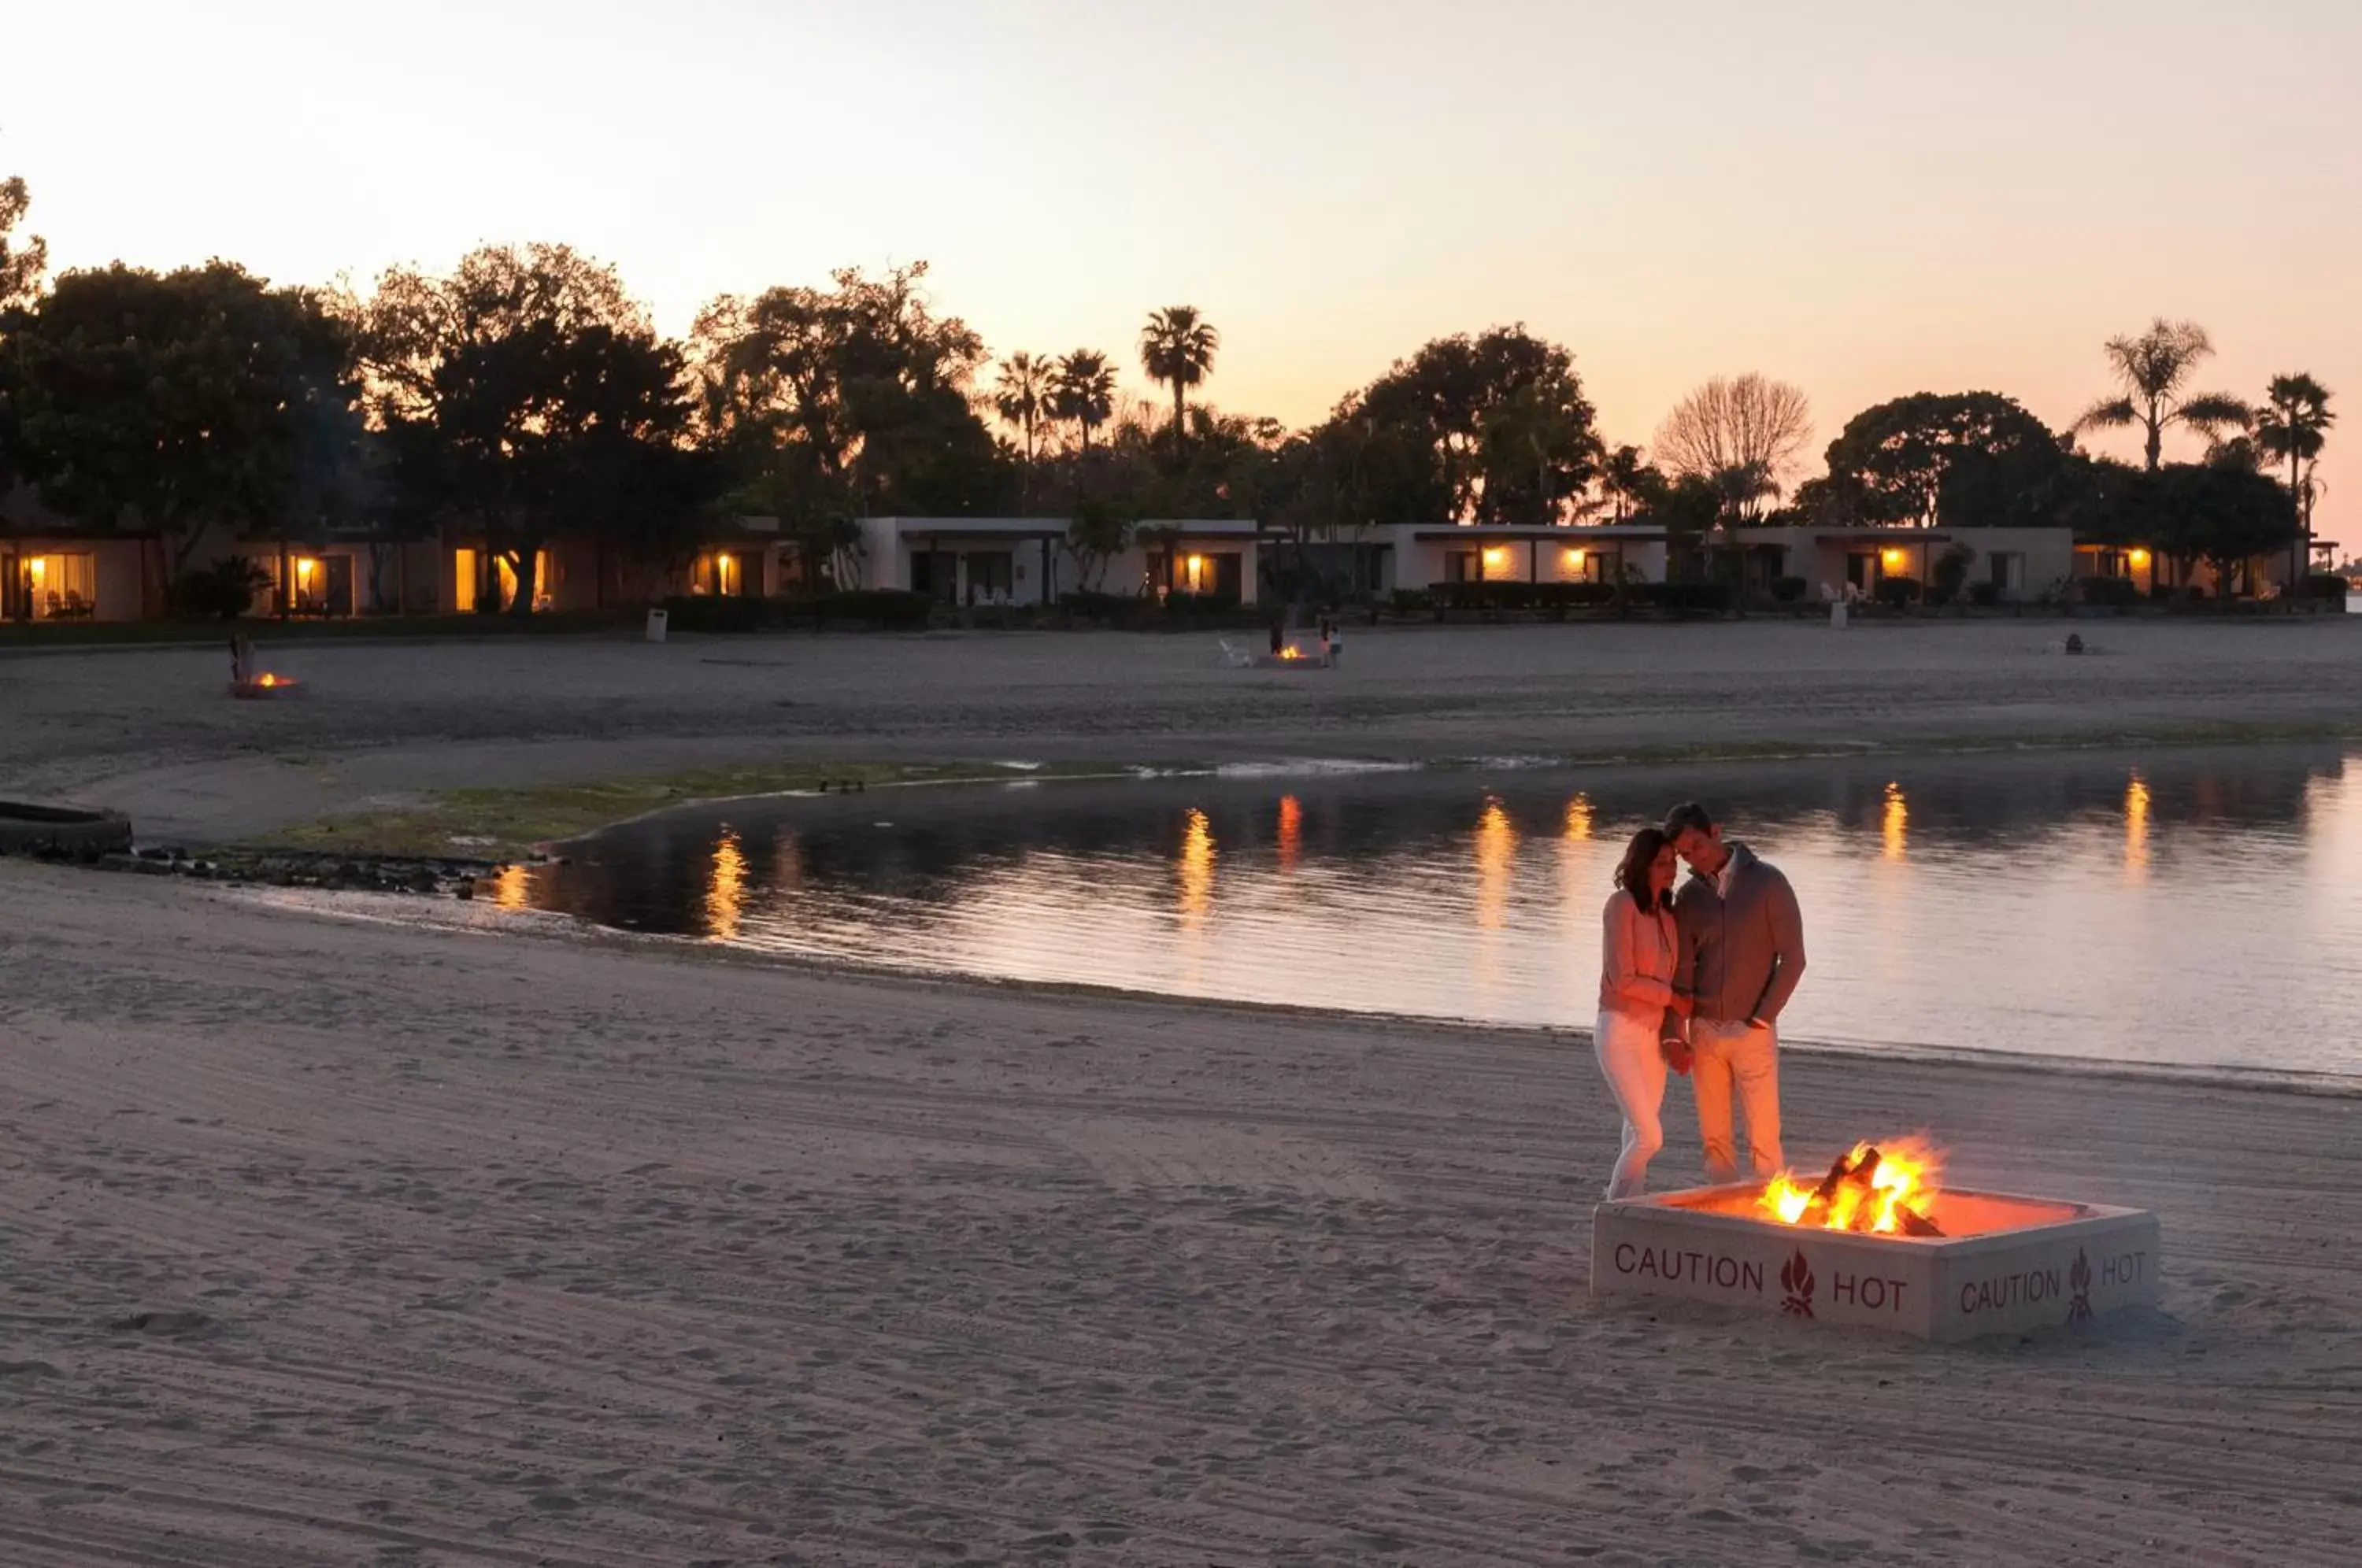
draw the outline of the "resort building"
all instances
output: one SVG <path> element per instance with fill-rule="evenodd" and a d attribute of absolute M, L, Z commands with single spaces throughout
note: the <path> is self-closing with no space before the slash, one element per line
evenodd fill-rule
<path fill-rule="evenodd" d="M 153 535 L 83 526 L 47 510 L 28 485 L 0 491 L 0 620 L 62 623 L 138 620 L 160 605 L 162 554 Z"/>
<path fill-rule="evenodd" d="M 1895 528 L 1739 527 L 1731 534 L 1743 560 L 1744 580 L 1750 591 L 1767 594 L 1783 577 L 1803 580 L 1807 597 L 1871 596 L 1886 578 L 1907 578 L 1926 586 L 1933 581 L 1937 562 L 1955 548 L 1968 552 L 1965 583 L 1988 585 L 1998 602 L 2033 602 L 2063 587 L 2075 573 L 2075 551 L 2071 531 L 2063 527 L 2004 528 Z"/>
<path fill-rule="evenodd" d="M 1101 560 L 1087 560 L 1074 549 L 1069 522 L 1063 518 L 884 518 L 860 521 L 861 547 L 850 567 L 859 579 L 840 586 L 926 593 L 944 605 L 1040 605 L 1078 591 L 1160 599 L 1177 592 L 1254 603 L 1270 539 L 1252 520 L 1153 520 L 1139 525 L 1130 547 Z"/>
<path fill-rule="evenodd" d="M 1667 571 L 1669 536 L 1661 528 L 1637 525 L 1391 525 L 1364 530 L 1362 547 L 1381 553 L 1374 583 L 1378 593 L 1418 590 L 1453 582 L 1601 582 L 1663 580 Z"/>

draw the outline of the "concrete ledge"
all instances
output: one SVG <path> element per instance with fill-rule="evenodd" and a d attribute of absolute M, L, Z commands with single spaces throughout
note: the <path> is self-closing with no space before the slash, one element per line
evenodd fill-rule
<path fill-rule="evenodd" d="M 92 860 L 108 853 L 127 850 L 133 842 L 130 820 L 119 813 L 0 801 L 0 855 L 61 856 Z"/>

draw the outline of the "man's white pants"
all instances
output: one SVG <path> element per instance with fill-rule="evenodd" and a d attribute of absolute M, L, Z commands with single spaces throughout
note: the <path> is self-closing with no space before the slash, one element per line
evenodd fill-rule
<path fill-rule="evenodd" d="M 1693 1019 L 1690 1035 L 1694 1051 L 1693 1083 L 1708 1180 L 1716 1183 L 1734 1181 L 1738 1176 L 1732 1112 L 1735 1093 L 1743 1118 L 1753 1172 L 1766 1178 L 1783 1169 L 1777 1074 L 1777 1034 L 1773 1026 Z"/>
<path fill-rule="evenodd" d="M 1662 1145 L 1661 1110 L 1666 1086 L 1667 1066 L 1661 1050 L 1658 1018 L 1631 1016 L 1604 1008 L 1597 1015 L 1594 1034 L 1595 1057 L 1624 1116 L 1621 1146 L 1606 1194 L 1610 1200 L 1639 1196 L 1645 1189 L 1646 1167 Z"/>

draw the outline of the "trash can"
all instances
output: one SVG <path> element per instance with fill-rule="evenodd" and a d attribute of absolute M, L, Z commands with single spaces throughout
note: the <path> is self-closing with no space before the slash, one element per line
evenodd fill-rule
<path fill-rule="evenodd" d="M 660 644 L 667 641 L 668 624 L 668 610 L 662 608 L 655 608 L 648 611 L 646 630 L 646 641 Z"/>
<path fill-rule="evenodd" d="M 1843 600 L 1832 602 L 1830 608 L 1830 624 L 1833 629 L 1842 631 L 1848 628 L 1848 607 Z M 651 636 L 661 641 L 660 634 L 652 627 Z"/>

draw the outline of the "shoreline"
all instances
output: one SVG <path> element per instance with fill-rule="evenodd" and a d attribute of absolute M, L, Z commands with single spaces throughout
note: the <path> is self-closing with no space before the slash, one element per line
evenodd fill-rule
<path fill-rule="evenodd" d="M 1343 773 L 1669 771 L 1749 763 L 1770 766 L 1882 758 L 2024 756 L 2110 751 L 2149 752 L 2362 742 L 2362 720 L 2310 724 L 2196 723 L 2180 727 L 2060 733 L 2008 742 L 1980 736 L 1810 743 L 1767 742 L 1551 754 L 1393 756 L 1288 756 L 1222 762 L 1099 762 L 950 758 L 888 763 L 850 756 L 808 758 L 747 767 L 747 774 L 777 773 L 803 782 L 711 793 L 710 770 L 579 776 L 559 786 L 455 791 L 377 820 L 336 814 L 292 822 L 233 843 L 199 843 L 199 849 L 262 854 L 295 850 L 405 859 L 490 848 L 498 861 L 542 856 L 568 844 L 663 815 L 745 801 L 822 797 L 811 780 L 851 776 L 879 790 L 1143 781 L 1312 778 Z M 435 832 L 440 813 L 462 807 L 478 817 L 513 809 L 498 796 L 511 795 L 515 814 L 531 818 L 536 798 L 613 794 L 621 790 L 658 798 L 615 817 L 582 817 L 562 828 L 447 838 L 447 850 L 426 849 L 409 829 Z M 980 767 L 1006 771 L 959 773 L 955 769 Z"/>
<path fill-rule="evenodd" d="M 1153 1004 L 1194 1011 L 1284 1019 L 1342 1028 L 1376 1025 L 1395 1029 L 1474 1032 L 1533 1043 L 1592 1040 L 1588 1025 L 1540 1026 L 1449 1016 L 1264 1001 L 1070 981 L 1054 981 L 717 942 L 709 938 L 631 931 L 555 911 L 484 907 L 481 900 L 425 900 L 391 892 L 277 889 L 226 882 L 221 891 L 274 911 L 403 929 L 436 929 L 501 941 L 542 941 L 587 949 L 661 954 L 691 962 L 796 972 L 833 978 L 858 978 L 1061 999 Z M 2102 1058 L 1883 1042 L 1849 1043 L 1782 1038 L 1781 1054 L 1847 1063 L 1891 1062 L 1993 1074 L 2049 1076 L 2082 1081 L 2150 1083 L 2332 1099 L 2362 1099 L 2362 1075 L 2246 1067 L 2234 1065 L 2121 1062 Z"/>

